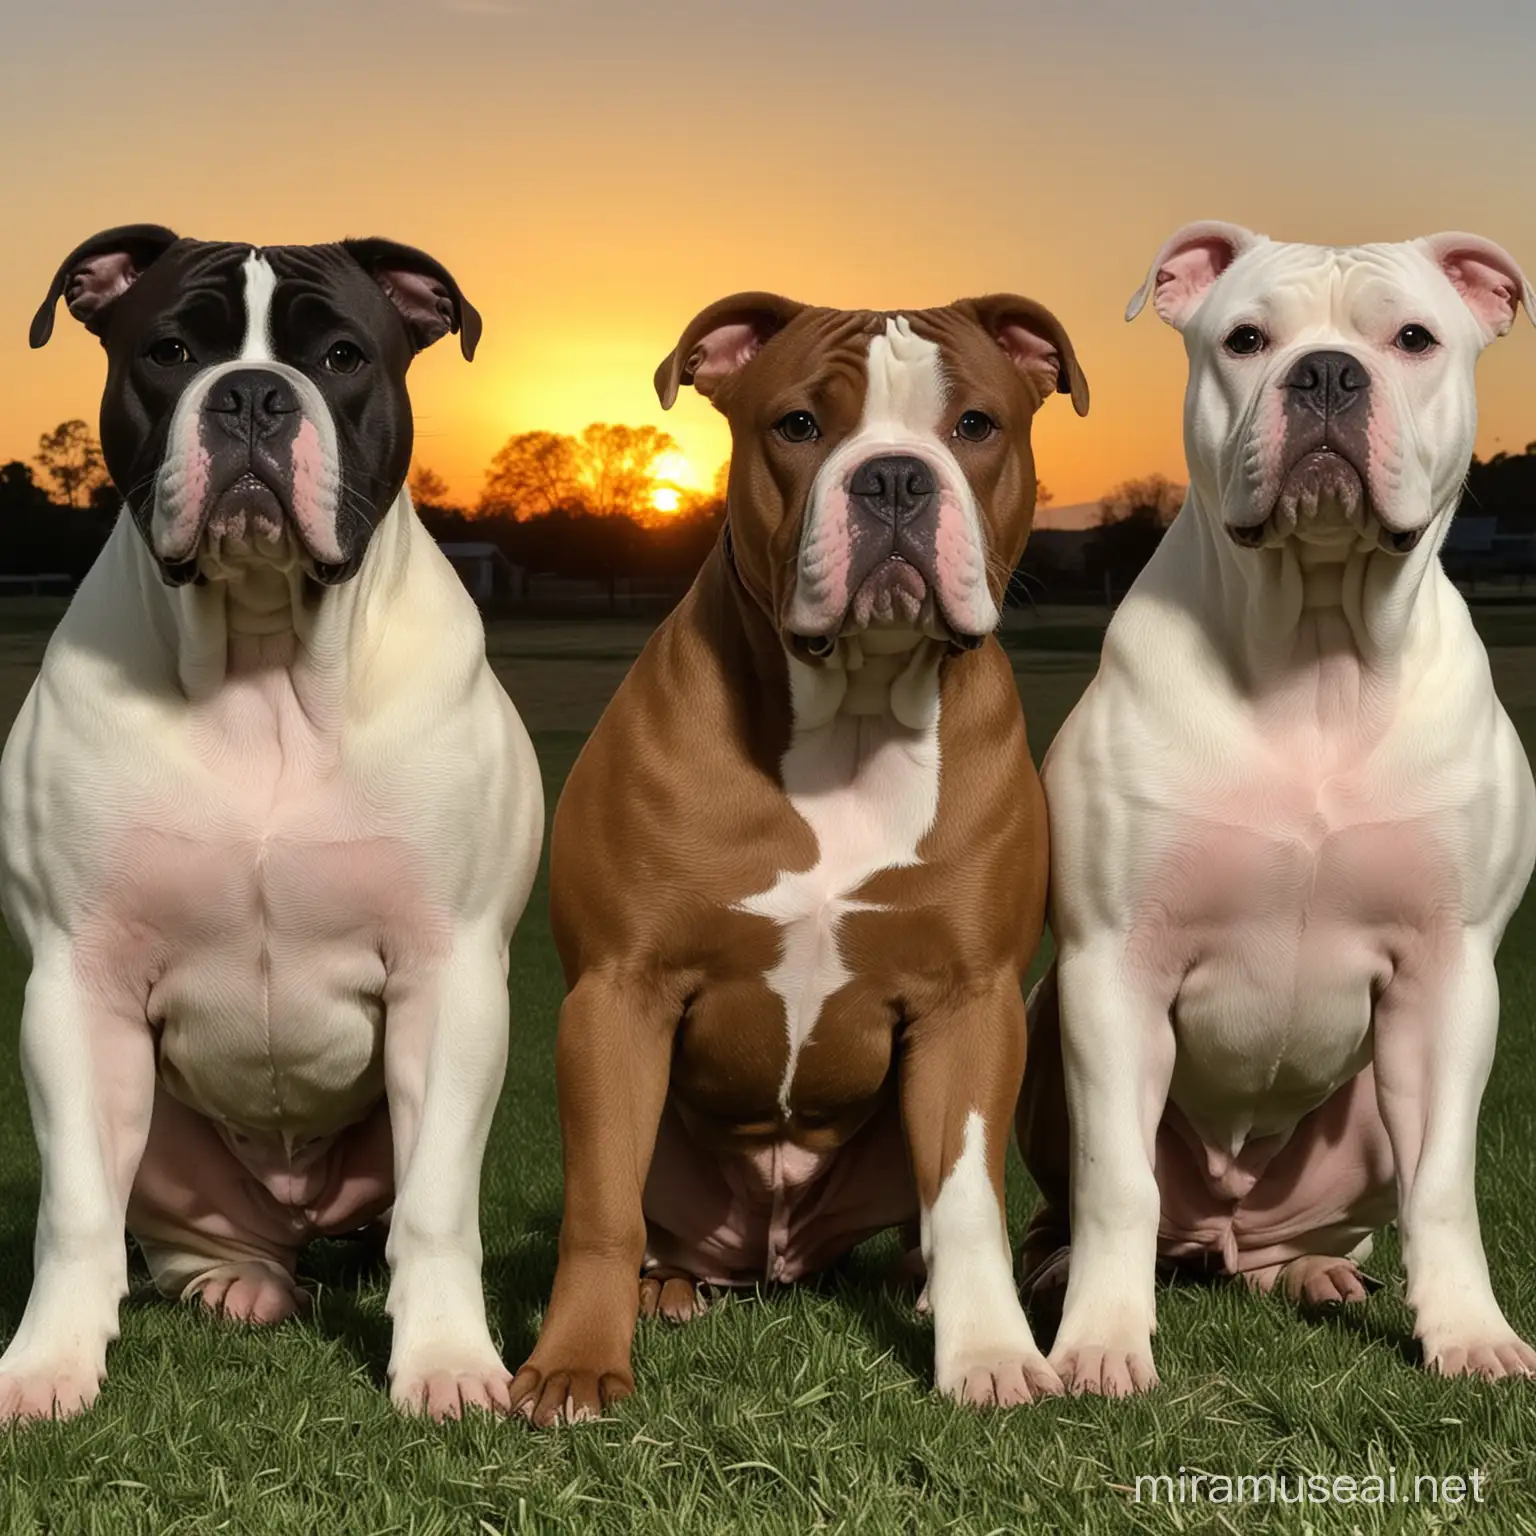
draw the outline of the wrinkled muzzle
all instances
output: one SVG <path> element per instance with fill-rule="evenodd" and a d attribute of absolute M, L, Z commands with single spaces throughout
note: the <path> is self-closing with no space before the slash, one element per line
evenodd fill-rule
<path fill-rule="evenodd" d="M 1261 389 L 1249 430 L 1240 474 L 1235 477 L 1222 514 L 1232 541 L 1247 548 L 1273 547 L 1291 538 L 1318 544 L 1352 540 L 1378 543 L 1400 553 L 1413 548 L 1424 535 L 1427 500 L 1405 485 L 1411 465 L 1405 460 L 1399 408 L 1386 385 L 1363 359 L 1341 349 L 1311 350 L 1282 365 Z"/>
<path fill-rule="evenodd" d="M 818 477 L 799 553 L 795 590 L 788 617 L 789 632 L 804 639 L 812 655 L 829 655 L 840 637 L 875 627 L 908 629 L 972 650 L 994 629 L 1000 615 L 986 584 L 986 551 L 979 520 L 959 472 L 930 453 L 907 451 L 833 456 Z"/>
<path fill-rule="evenodd" d="M 334 423 L 316 388 L 302 374 L 281 364 L 236 365 L 210 370 L 193 383 L 178 405 L 147 531 L 151 549 L 168 580 L 177 585 L 199 574 L 218 577 L 231 564 L 261 562 L 285 569 L 301 563 L 320 581 L 334 583 L 354 575 L 359 562 L 341 540 L 339 522 L 339 462 Z"/>

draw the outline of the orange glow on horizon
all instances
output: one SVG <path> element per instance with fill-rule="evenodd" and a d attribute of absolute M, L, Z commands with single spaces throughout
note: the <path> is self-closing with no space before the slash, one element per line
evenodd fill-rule
<path fill-rule="evenodd" d="M 1451 6 L 1390 20 L 1385 7 L 1333 7 L 1327 46 L 1286 7 L 1211 8 L 1197 30 L 1151 29 L 1129 0 L 1055 9 L 963 0 L 976 25 L 937 27 L 938 10 L 854 0 L 826 11 L 812 47 L 800 26 L 768 26 L 756 7 L 533 6 L 514 0 L 376 0 L 365 26 L 358 5 L 286 7 L 282 26 L 252 29 L 241 12 L 171 0 L 149 11 L 81 0 L 67 8 L 34 6 L 9 31 L 7 112 L 47 154 L 13 153 L 0 171 L 9 218 L 0 240 L 0 460 L 33 456 L 41 433 L 72 417 L 98 420 L 103 349 L 59 307 L 54 340 L 36 353 L 25 342 L 30 319 L 63 255 L 112 224 L 159 221 L 192 237 L 274 243 L 382 234 L 422 248 L 444 264 L 485 319 L 474 363 L 443 339 L 411 364 L 416 463 L 443 476 L 455 503 L 475 506 L 492 456 L 513 433 L 541 429 L 577 435 L 591 422 L 650 425 L 671 435 L 690 471 L 656 475 L 683 494 L 710 490 L 730 447 L 726 420 L 691 388 L 663 412 L 652 378 L 695 314 L 726 294 L 760 288 L 818 305 L 902 309 L 991 292 L 1019 292 L 1047 305 L 1067 329 L 1093 392 L 1088 418 L 1049 398 L 1033 429 L 1037 473 L 1053 494 L 1042 528 L 1133 476 L 1185 478 L 1181 415 L 1186 363 L 1179 337 L 1148 312 L 1128 327 L 1123 310 L 1164 238 L 1187 219 L 1226 218 L 1285 239 L 1351 244 L 1465 228 L 1497 240 L 1536 273 L 1536 202 L 1513 191 L 1507 170 L 1536 146 L 1523 65 L 1536 38 L 1536 7 L 1515 7 L 1493 47 Z M 1519 450 L 1536 436 L 1536 339 L 1523 321 L 1478 365 L 1479 454 Z M 283 103 L 250 135 L 207 131 L 233 101 L 270 102 L 280 80 Z M 1438 82 L 1432 111 L 1399 87 L 1429 70 Z M 869 210 L 899 207 L 912 216 L 872 240 Z M 1347 138 L 1352 174 L 1317 175 Z M 124 79 L 175 79 L 177 91 L 123 91 Z M 1023 61 L 1047 60 L 1020 89 Z M 920 99 L 890 87 L 920 78 Z"/>

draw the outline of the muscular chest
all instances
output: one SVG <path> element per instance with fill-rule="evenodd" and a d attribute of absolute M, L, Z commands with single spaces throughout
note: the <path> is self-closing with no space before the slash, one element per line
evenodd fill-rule
<path fill-rule="evenodd" d="M 778 871 L 768 883 L 723 902 L 710 919 L 718 940 L 703 961 L 703 984 L 690 1004 L 679 1041 L 676 1075 L 680 1089 L 723 1120 L 750 1126 L 794 1116 L 811 1128 L 864 1112 L 888 1076 L 918 929 L 922 845 L 939 812 L 938 725 L 912 730 L 887 716 L 838 717 L 825 726 L 798 734 L 782 766 L 787 811 L 814 835 L 814 859 Z"/>
<path fill-rule="evenodd" d="M 384 993 L 391 975 L 429 964 L 445 933 L 445 916 L 426 884 L 424 862 L 397 827 L 372 814 L 355 780 L 342 772 L 316 773 L 281 752 L 242 761 L 227 773 L 196 759 L 122 803 L 96 849 L 77 939 L 77 966 L 83 980 L 107 1005 L 143 1015 L 157 1032 L 162 1076 L 190 1106 L 232 1124 L 277 1130 L 330 1130 L 355 1118 L 382 1092 L 381 1057 Z"/>
<path fill-rule="evenodd" d="M 1292 770 L 1253 774 L 1227 799 L 1165 818 L 1163 848 L 1142 870 L 1129 962 L 1154 976 L 1171 1001 L 1178 1048 L 1172 1095 L 1193 1119 L 1225 1141 L 1286 1130 L 1368 1062 L 1375 999 L 1400 976 L 1429 974 L 1449 963 L 1459 930 L 1460 884 L 1446 820 L 1427 809 L 1426 797 L 1368 765 L 1315 777 Z"/>

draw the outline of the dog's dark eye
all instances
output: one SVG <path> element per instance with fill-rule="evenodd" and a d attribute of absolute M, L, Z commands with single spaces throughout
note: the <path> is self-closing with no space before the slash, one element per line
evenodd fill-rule
<path fill-rule="evenodd" d="M 360 348 L 350 341 L 338 341 L 329 348 L 325 355 L 324 362 L 327 370 L 337 374 L 346 375 L 355 373 L 363 363 L 364 356 Z"/>
<path fill-rule="evenodd" d="M 1437 339 L 1427 328 L 1421 325 L 1411 323 L 1403 326 L 1397 334 L 1394 344 L 1398 349 L 1411 354 L 1422 354 L 1437 345 Z"/>
<path fill-rule="evenodd" d="M 1225 339 L 1224 345 L 1229 353 L 1240 356 L 1252 355 L 1261 352 L 1268 342 L 1264 334 L 1258 327 L 1251 325 L 1240 325 L 1232 330 Z"/>
<path fill-rule="evenodd" d="M 959 418 L 954 433 L 956 437 L 969 442 L 977 443 L 987 440 L 999 430 L 997 423 L 987 414 L 978 410 L 968 410 Z"/>
<path fill-rule="evenodd" d="M 821 435 L 820 428 L 814 416 L 808 411 L 799 410 L 788 413 L 775 423 L 774 429 L 785 441 L 798 444 L 817 440 Z"/>
<path fill-rule="evenodd" d="M 162 338 L 151 345 L 145 354 L 151 362 L 157 366 L 166 368 L 177 367 L 190 361 L 190 354 L 184 343 L 175 338 Z"/>

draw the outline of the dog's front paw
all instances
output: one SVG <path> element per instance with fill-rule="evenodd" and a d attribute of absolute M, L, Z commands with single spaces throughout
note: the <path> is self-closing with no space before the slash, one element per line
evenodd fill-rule
<path fill-rule="evenodd" d="M 1264 1293 L 1279 1290 L 1304 1311 L 1320 1311 L 1365 1301 L 1369 1288 L 1377 1284 L 1351 1258 L 1311 1254 L 1243 1273 L 1249 1287 Z"/>
<path fill-rule="evenodd" d="M 512 1408 L 539 1428 L 560 1422 L 571 1423 L 598 1418 L 602 1412 L 632 1394 L 635 1385 L 628 1363 L 615 1360 L 609 1363 L 541 1360 L 536 1353 L 518 1372 L 511 1385 Z"/>
<path fill-rule="evenodd" d="M 1476 1376 L 1491 1380 L 1513 1377 L 1536 1377 L 1536 1350 L 1505 1324 L 1476 1330 L 1421 1331 L 1425 1363 L 1431 1371 L 1444 1376 Z"/>
<path fill-rule="evenodd" d="M 489 1343 L 484 1350 L 421 1349 L 390 1369 L 390 1398 L 397 1409 L 409 1415 L 425 1416 L 441 1422 L 462 1417 L 465 1411 L 471 1409 L 505 1415 L 513 1409 L 512 1376 Z"/>
<path fill-rule="evenodd" d="M 1087 1327 L 1076 1325 L 1071 1317 L 1064 1320 L 1049 1358 L 1069 1392 L 1121 1397 L 1152 1389 L 1159 1384 L 1151 1353 L 1151 1328 L 1135 1317 L 1127 1316 L 1111 1326 Z"/>
<path fill-rule="evenodd" d="M 1141 1349 L 1081 1345 L 1064 1349 L 1059 1346 L 1052 1351 L 1051 1363 L 1060 1374 L 1067 1391 L 1075 1394 L 1088 1393 L 1110 1397 L 1122 1397 L 1149 1390 L 1159 1385 L 1149 1346 Z"/>
<path fill-rule="evenodd" d="M 308 1312 L 312 1301 L 309 1294 L 298 1287 L 292 1278 L 271 1266 L 253 1262 L 224 1266 L 201 1278 L 187 1294 L 196 1296 L 211 1313 L 227 1320 L 256 1325 L 271 1325 Z"/>
<path fill-rule="evenodd" d="M 940 1392 L 963 1404 L 972 1406 L 1008 1408 L 1036 1401 L 1047 1396 L 1059 1395 L 1064 1389 L 1060 1376 L 1038 1351 L 980 1349 L 968 1351 L 940 1364 L 936 1372 L 936 1384 Z"/>
<path fill-rule="evenodd" d="M 659 1317 L 670 1323 L 682 1323 L 694 1320 L 703 1314 L 707 1307 L 700 1285 L 694 1277 L 680 1271 L 664 1270 L 643 1275 L 639 1281 L 638 1308 L 642 1318 Z"/>
<path fill-rule="evenodd" d="M 21 1420 L 58 1419 L 73 1417 L 90 1407 L 98 1397 L 104 1372 L 91 1364 L 72 1361 L 36 1362 L 0 1359 L 0 1424 Z"/>

